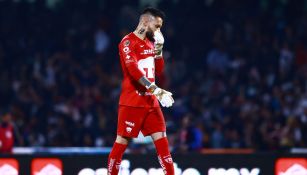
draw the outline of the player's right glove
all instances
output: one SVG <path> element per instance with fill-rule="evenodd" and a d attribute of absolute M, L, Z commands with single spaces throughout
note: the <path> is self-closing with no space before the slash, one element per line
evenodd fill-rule
<path fill-rule="evenodd" d="M 152 94 L 156 96 L 160 103 L 163 107 L 167 107 L 167 108 L 172 106 L 174 102 L 174 99 L 172 97 L 172 93 L 163 89 L 162 89 L 158 87 L 153 83 L 152 84 L 149 88 L 149 89 L 152 93 Z"/>
<path fill-rule="evenodd" d="M 164 43 L 164 39 L 163 35 L 160 30 L 158 30 L 154 32 L 154 40 L 155 38 L 154 46 L 156 57 L 157 58 L 163 57 L 162 56 L 162 51 Z"/>

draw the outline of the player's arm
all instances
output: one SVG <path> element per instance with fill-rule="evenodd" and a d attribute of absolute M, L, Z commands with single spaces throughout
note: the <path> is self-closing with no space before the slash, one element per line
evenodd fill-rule
<path fill-rule="evenodd" d="M 172 93 L 160 88 L 154 83 L 151 82 L 144 76 L 140 78 L 138 82 L 144 86 L 154 95 L 155 95 L 163 107 L 171 107 L 173 105 L 174 101 L 174 99 L 172 97 Z"/>
<path fill-rule="evenodd" d="M 144 74 L 139 70 L 137 63 L 136 56 L 134 52 L 133 44 L 131 44 L 129 40 L 125 40 L 119 45 L 120 55 L 125 67 L 127 68 L 128 72 L 132 77 L 135 80 L 145 87 L 154 95 L 155 95 L 160 102 L 163 107 L 171 107 L 174 102 L 173 98 L 171 93 L 162 89 L 157 87 L 155 84 L 148 80 Z"/>
<path fill-rule="evenodd" d="M 127 39 L 123 41 L 122 41 L 119 46 L 120 58 L 122 62 L 128 71 L 128 72 L 134 80 L 138 81 L 140 78 L 144 76 L 144 75 L 141 70 L 139 70 L 137 63 L 136 56 L 134 50 L 134 48 L 133 43 L 129 42 L 131 41 Z"/>
<path fill-rule="evenodd" d="M 154 32 L 154 40 L 155 38 L 154 44 L 155 58 L 157 59 L 161 59 L 163 56 L 162 51 L 164 43 L 164 37 L 161 31 L 159 30 L 158 30 Z"/>
<path fill-rule="evenodd" d="M 156 30 L 154 34 L 155 43 L 154 41 L 155 60 L 155 72 L 158 76 L 162 74 L 163 73 L 164 65 L 164 61 L 162 51 L 164 43 L 164 38 L 162 33 L 160 30 Z M 165 96 L 168 102 L 164 102 L 170 104 L 171 107 L 174 102 L 174 100 L 172 97 L 172 93 L 158 87 L 153 83 L 152 82 L 149 86 L 149 82 L 145 79 L 141 79 L 142 83 L 147 85 L 146 86 L 153 94 L 157 94 L 157 97 L 163 106 L 162 102 Z"/>
<path fill-rule="evenodd" d="M 164 60 L 161 56 L 160 58 L 156 58 L 155 61 L 155 73 L 158 77 L 159 76 L 163 73 L 164 67 Z"/>
<path fill-rule="evenodd" d="M 122 41 L 119 46 L 120 56 L 124 65 L 127 69 L 129 74 L 131 75 L 133 79 L 137 81 L 141 84 L 146 87 L 149 86 L 148 83 L 151 83 L 146 77 L 141 70 L 139 70 L 137 63 L 136 56 L 134 50 L 134 48 L 133 43 L 130 43 L 129 39 Z M 155 66 L 157 70 L 158 68 L 158 72 L 162 72 L 163 66 L 164 66 L 164 62 L 163 59 L 155 59 Z"/>
<path fill-rule="evenodd" d="M 164 61 L 162 51 L 164 43 L 164 38 L 162 32 L 160 30 L 156 30 L 154 34 L 155 43 L 154 41 L 155 58 L 155 70 L 157 75 L 161 75 L 163 73 L 164 65 Z"/>

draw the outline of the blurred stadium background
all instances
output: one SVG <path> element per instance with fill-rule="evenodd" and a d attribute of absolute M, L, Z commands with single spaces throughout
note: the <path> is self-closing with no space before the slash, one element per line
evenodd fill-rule
<path fill-rule="evenodd" d="M 106 158 L 115 137 L 117 117 L 117 108 L 121 77 L 117 45 L 124 35 L 134 30 L 138 21 L 139 12 L 145 7 L 150 5 L 164 10 L 167 16 L 162 31 L 166 40 L 164 52 L 166 67 L 165 74 L 159 78 L 160 85 L 172 91 L 176 102 L 173 108 L 164 110 L 168 128 L 168 136 L 175 160 L 183 171 L 191 166 L 201 174 L 218 175 L 243 175 L 247 174 L 280 175 L 279 171 L 285 172 L 294 169 L 307 173 L 307 13 L 307 0 L 120 0 L 0 0 L 0 106 L 1 118 L 9 112 L 12 117 L 12 121 L 16 127 L 14 148 L 12 154 L 1 154 L 0 166 L 8 164 L 19 167 L 21 174 L 28 174 L 35 169 L 32 164 L 36 158 L 53 158 L 57 167 L 63 168 L 63 174 L 106 175 L 105 170 L 93 171 L 106 166 Z M 132 142 L 126 156 L 126 168 L 131 162 L 130 173 L 123 170 L 122 175 L 133 174 L 132 168 L 141 167 L 147 171 L 138 171 L 133 175 L 160 175 L 161 172 L 147 172 L 150 167 L 159 167 L 154 154 L 154 150 L 148 139 L 141 138 Z M 178 171 L 178 175 L 196 175 L 193 169 L 185 174 Z M 79 173 L 86 167 L 90 169 L 85 173 Z M 143 160 L 151 157 L 152 162 Z"/>

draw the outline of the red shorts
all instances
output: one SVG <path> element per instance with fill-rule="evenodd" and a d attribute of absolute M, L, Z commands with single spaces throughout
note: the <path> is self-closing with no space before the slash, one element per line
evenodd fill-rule
<path fill-rule="evenodd" d="M 133 137 L 137 137 L 140 131 L 141 131 L 144 136 L 147 136 L 156 132 L 164 132 L 166 131 L 166 127 L 164 117 L 160 107 L 146 108 L 141 107 L 119 106 L 118 113 L 118 118 L 117 135 L 133 138 Z"/>

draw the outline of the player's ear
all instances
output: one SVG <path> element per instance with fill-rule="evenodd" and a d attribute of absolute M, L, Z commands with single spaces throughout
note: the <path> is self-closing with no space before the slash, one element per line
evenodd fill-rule
<path fill-rule="evenodd" d="M 147 27 L 149 24 L 149 20 L 145 18 L 143 22 L 144 27 Z"/>
<path fill-rule="evenodd" d="M 149 26 L 150 20 L 151 20 L 149 15 L 146 15 L 146 14 L 142 16 L 142 22 L 144 27 L 145 27 Z"/>

